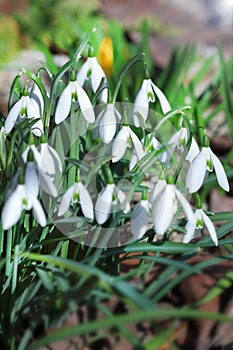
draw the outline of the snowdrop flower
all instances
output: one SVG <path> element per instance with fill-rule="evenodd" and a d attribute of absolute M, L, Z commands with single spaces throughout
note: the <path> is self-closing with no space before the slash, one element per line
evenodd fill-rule
<path fill-rule="evenodd" d="M 182 153 L 184 152 L 187 146 L 188 140 L 188 131 L 186 127 L 181 127 L 169 140 L 167 144 L 168 151 L 170 156 L 171 157 L 175 149 L 178 148 L 181 152 Z M 199 152 L 199 148 L 197 144 L 195 139 L 192 137 L 191 144 L 188 152 L 186 158 L 189 162 L 191 162 Z"/>
<path fill-rule="evenodd" d="M 212 222 L 202 209 L 196 209 L 195 213 L 194 214 L 194 223 L 187 222 L 186 227 L 186 231 L 188 232 L 184 235 L 183 242 L 184 243 L 189 243 L 191 240 L 199 235 L 204 225 L 205 224 L 212 239 L 216 246 L 218 245 L 218 241 L 216 233 L 215 228 Z"/>
<path fill-rule="evenodd" d="M 113 104 L 107 104 L 105 108 L 99 114 L 96 119 L 93 135 L 94 138 L 100 137 L 102 139 L 103 143 L 107 144 L 111 142 L 116 132 L 116 129 L 117 125 L 121 120 L 121 116 Z"/>
<path fill-rule="evenodd" d="M 25 184 L 21 180 L 14 190 L 8 197 L 6 200 L 1 213 L 2 226 L 4 230 L 8 230 L 18 222 L 22 214 L 22 210 L 30 210 L 32 209 L 34 217 L 42 227 L 46 226 L 46 217 L 43 209 L 41 204 L 38 199 L 39 189 L 39 182 L 37 174 L 33 165 L 29 162 L 26 168 L 25 173 Z"/>
<path fill-rule="evenodd" d="M 123 210 L 124 213 L 128 213 L 130 209 L 129 203 L 125 203 L 126 197 L 126 196 L 123 191 L 119 190 L 115 184 L 111 183 L 110 183 L 105 187 L 104 187 L 100 193 L 99 192 L 95 207 L 95 215 L 97 223 L 100 225 L 104 224 L 108 219 L 113 209 L 113 207 L 117 202 L 117 200 L 120 204 L 120 206 L 119 210 Z"/>
<path fill-rule="evenodd" d="M 41 155 L 36 152 L 38 152 L 35 146 L 36 145 L 29 145 L 23 155 L 22 154 L 23 159 L 26 164 L 26 172 L 25 170 L 26 175 L 25 175 L 27 178 L 27 169 L 30 169 L 30 174 L 32 173 L 36 173 L 37 174 L 38 182 L 38 193 L 39 191 L 39 187 L 45 192 L 54 197 L 57 197 L 57 189 L 48 173 L 45 173 L 43 169 L 41 167 L 42 160 L 41 159 Z M 36 188 L 35 182 L 34 181 L 34 185 L 31 186 L 33 192 L 33 186 Z M 36 160 L 35 154 L 39 158 Z M 31 178 L 31 174 L 28 178 L 30 179 Z"/>
<path fill-rule="evenodd" d="M 58 212 L 58 216 L 64 215 L 65 213 L 68 209 L 70 205 L 76 203 L 76 202 L 80 203 L 81 209 L 85 217 L 92 220 L 94 219 L 93 206 L 93 204 L 90 196 L 85 186 L 79 181 L 77 181 L 70 187 L 67 190 L 62 197 L 62 198 Z"/>
<path fill-rule="evenodd" d="M 162 91 L 149 79 L 147 72 L 146 74 L 141 87 L 136 96 L 136 98 L 134 104 L 134 123 L 137 128 L 141 125 L 138 115 L 140 115 L 144 122 L 146 122 L 148 115 L 149 104 L 150 102 L 154 102 L 156 97 L 155 98 L 156 95 L 160 103 L 162 111 L 164 114 L 168 113 L 171 109 L 171 107 L 166 97 Z"/>
<path fill-rule="evenodd" d="M 47 143 L 45 138 L 42 137 L 40 148 L 41 163 L 39 167 L 47 174 L 48 174 L 53 180 L 56 174 L 56 171 L 62 172 L 62 166 L 60 158 L 58 154 L 54 148 Z"/>
<path fill-rule="evenodd" d="M 193 224 L 193 212 L 191 207 L 189 203 L 182 193 L 177 189 L 175 185 L 168 180 L 168 182 L 162 189 L 154 198 L 152 205 L 152 214 L 155 232 L 159 235 L 163 235 L 167 230 L 172 223 L 176 213 L 177 213 L 179 203 L 181 205 L 189 221 Z"/>
<path fill-rule="evenodd" d="M 39 169 L 43 171 L 46 174 L 53 179 L 55 178 L 56 172 L 57 171 L 62 172 L 62 166 L 60 158 L 55 149 L 48 144 L 47 142 L 42 142 L 46 140 L 42 138 L 42 141 L 40 145 L 38 150 L 34 144 L 29 144 L 26 148 L 24 152 L 22 153 L 22 157 L 25 163 L 27 162 L 27 159 L 29 151 L 31 150 L 33 154 L 35 161 L 37 164 Z"/>
<path fill-rule="evenodd" d="M 194 213 L 194 222 L 190 223 L 189 220 L 186 225 L 186 229 L 187 233 L 184 235 L 183 239 L 183 243 L 188 243 L 194 238 L 198 236 L 203 228 L 204 224 L 205 225 L 212 239 L 216 246 L 218 245 L 218 240 L 214 225 L 210 219 L 201 208 L 198 208 Z"/>
<path fill-rule="evenodd" d="M 214 169 L 216 173 L 217 180 L 219 184 L 225 191 L 229 191 L 229 184 L 223 166 L 220 161 L 217 157 L 212 151 L 209 145 L 209 140 L 207 136 L 204 136 L 203 142 L 203 146 L 200 152 L 192 161 L 188 170 L 186 178 L 186 186 L 191 194 L 198 191 L 202 185 L 204 181 L 206 175 Z"/>
<path fill-rule="evenodd" d="M 131 223 L 131 229 L 134 239 L 139 239 L 146 233 L 148 225 L 148 218 L 150 210 L 150 204 L 147 198 L 147 194 L 142 194 L 142 198 L 141 201 L 136 204 L 133 209 L 131 216 L 130 225 Z"/>
<path fill-rule="evenodd" d="M 38 85 L 34 83 L 29 89 L 29 94 L 30 98 L 34 100 L 37 104 L 39 109 L 39 112 L 41 116 L 43 115 L 44 107 L 44 101 L 43 96 L 40 89 L 39 89 Z"/>
<path fill-rule="evenodd" d="M 124 155 L 128 147 L 131 147 L 132 143 L 136 152 L 138 159 L 141 159 L 144 155 L 145 154 L 141 143 L 136 134 L 131 130 L 130 126 L 126 125 L 123 125 L 121 129 L 113 141 L 112 150 L 112 162 L 116 162 L 120 160 Z"/>
<path fill-rule="evenodd" d="M 100 99 L 103 103 L 107 103 L 108 99 L 107 82 L 105 74 L 102 68 L 93 53 L 93 49 L 91 48 L 89 52 L 89 56 L 86 61 L 82 66 L 77 75 L 77 81 L 80 86 L 83 86 L 86 80 L 90 79 L 92 89 L 94 93 L 96 92 L 100 85 L 102 80 L 104 81 L 103 90 L 100 95 Z"/>
<path fill-rule="evenodd" d="M 84 90 L 78 83 L 75 79 L 72 71 L 71 76 L 71 80 L 61 94 L 56 107 L 55 116 L 55 124 L 59 124 L 67 118 L 70 112 L 71 108 L 71 103 L 74 102 L 79 104 L 81 111 L 84 117 L 88 123 L 92 123 L 95 121 L 95 117 L 92 105 L 90 100 L 87 94 Z"/>
<path fill-rule="evenodd" d="M 40 137 L 43 133 L 43 124 L 41 118 L 40 108 L 38 104 L 35 99 L 29 96 L 29 92 L 26 86 L 23 93 L 23 94 L 20 99 L 16 102 L 9 112 L 4 125 L 5 130 L 6 134 L 9 134 L 13 128 L 16 123 L 17 122 L 26 117 L 32 120 L 39 119 L 38 121 L 33 124 L 32 129 L 33 134 Z"/>

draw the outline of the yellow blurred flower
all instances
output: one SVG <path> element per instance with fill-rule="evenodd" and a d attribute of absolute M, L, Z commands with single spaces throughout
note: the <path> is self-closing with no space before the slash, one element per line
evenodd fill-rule
<path fill-rule="evenodd" d="M 98 52 L 98 58 L 99 62 L 103 69 L 107 77 L 108 76 L 109 76 L 111 72 L 113 64 L 113 44 L 111 38 L 108 36 L 101 41 Z"/>

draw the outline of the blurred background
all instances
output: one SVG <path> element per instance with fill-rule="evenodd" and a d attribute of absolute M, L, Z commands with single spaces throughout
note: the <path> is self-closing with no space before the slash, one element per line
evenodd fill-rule
<path fill-rule="evenodd" d="M 192 0 L 188 2 L 180 0 L 94 0 L 15 0 L 7 1 L 1 0 L 0 5 L 0 106 L 2 111 L 6 112 L 6 101 L 11 82 L 20 69 L 24 66 L 35 71 L 38 66 L 38 60 L 45 60 L 43 51 L 46 47 L 52 54 L 56 64 L 61 66 L 75 50 L 79 42 L 94 26 L 98 30 L 92 38 L 92 42 L 97 54 L 101 43 L 106 37 L 110 37 L 113 46 L 114 58 L 110 72 L 117 75 L 129 58 L 143 50 L 147 53 L 149 67 L 154 64 L 159 69 L 163 69 L 168 63 L 173 49 L 176 45 L 183 46 L 188 43 L 196 45 L 200 55 L 207 57 L 215 52 L 217 43 L 221 44 L 224 55 L 229 57 L 232 52 L 232 0 Z"/>

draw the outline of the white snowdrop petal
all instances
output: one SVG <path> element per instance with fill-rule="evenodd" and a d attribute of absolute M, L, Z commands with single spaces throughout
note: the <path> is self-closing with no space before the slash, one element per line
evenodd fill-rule
<path fill-rule="evenodd" d="M 73 184 L 72 186 L 68 188 L 66 192 L 63 194 L 59 208 L 58 213 L 57 215 L 60 216 L 64 215 L 67 211 L 73 198 L 74 192 L 75 192 L 75 188 L 76 184 Z"/>
<path fill-rule="evenodd" d="M 167 230 L 171 224 L 173 220 L 176 209 L 177 208 L 175 194 L 174 192 L 173 185 L 167 185 L 164 189 L 163 191 L 159 192 L 154 201 L 152 204 L 152 215 L 153 219 L 154 227 L 155 230 L 158 235 L 163 235 Z"/>
<path fill-rule="evenodd" d="M 33 198 L 32 206 L 33 214 L 34 217 L 40 225 L 40 226 L 45 227 L 47 223 L 47 221 L 43 208 L 41 204 L 37 198 Z"/>
<path fill-rule="evenodd" d="M 39 183 L 38 172 L 36 168 L 36 166 L 34 162 L 28 162 L 26 166 L 25 177 L 25 186 L 27 194 L 28 194 L 33 197 L 37 197 L 39 193 Z"/>
<path fill-rule="evenodd" d="M 71 95 L 72 83 L 71 81 L 63 91 L 58 101 L 55 112 L 55 123 L 58 124 L 59 124 L 67 118 L 69 114 L 71 107 L 71 100 L 72 96 Z"/>
<path fill-rule="evenodd" d="M 150 203 L 152 204 L 155 200 L 156 198 L 162 190 L 164 190 L 166 184 L 166 180 L 163 180 L 159 179 L 157 183 L 152 190 L 150 196 Z"/>
<path fill-rule="evenodd" d="M 97 118 L 96 123 L 99 127 L 99 135 L 101 138 L 103 142 L 107 144 L 111 142 L 114 136 L 116 131 L 116 127 L 117 123 L 119 123 L 121 119 L 121 117 L 119 113 L 114 107 L 112 104 L 108 104 L 105 109 L 101 112 Z"/>
<path fill-rule="evenodd" d="M 136 96 L 134 103 L 134 108 L 133 112 L 134 124 L 137 128 L 138 127 L 140 126 L 140 121 L 137 115 L 139 113 L 142 117 L 144 121 L 146 121 L 148 116 L 149 103 L 148 94 L 148 80 L 144 80 L 141 87 Z"/>
<path fill-rule="evenodd" d="M 191 223 L 193 222 L 194 224 L 194 216 L 193 211 L 190 204 L 183 194 L 178 190 L 177 189 L 175 190 L 176 196 L 182 207 L 184 211 L 189 222 Z"/>
<path fill-rule="evenodd" d="M 139 239 L 140 238 L 146 233 L 148 225 L 147 203 L 147 201 L 146 200 L 142 200 L 142 201 L 136 204 L 133 210 L 131 217 L 130 226 L 131 224 L 131 230 L 133 235 L 135 239 Z"/>
<path fill-rule="evenodd" d="M 78 102 L 81 110 L 84 117 L 87 121 L 89 123 L 94 123 L 95 119 L 95 115 L 94 112 L 93 107 L 89 98 L 87 94 L 82 87 L 79 86 L 77 82 L 75 82 L 75 87 L 78 99 Z"/>
<path fill-rule="evenodd" d="M 47 143 L 42 143 L 40 146 L 41 157 L 42 159 L 40 167 L 44 172 L 53 177 L 55 176 L 56 170 L 55 166 L 54 159 L 48 147 L 49 147 Z"/>
<path fill-rule="evenodd" d="M 129 131 L 128 127 L 124 126 L 123 126 L 113 141 L 112 150 L 112 162 L 116 162 L 120 160 L 124 155 L 127 147 L 127 140 L 129 136 Z"/>
<path fill-rule="evenodd" d="M 81 208 L 83 213 L 85 217 L 90 219 L 92 220 L 94 219 L 93 204 L 90 196 L 88 191 L 85 186 L 81 183 L 78 183 L 77 186 L 79 190 L 80 202 Z"/>
<path fill-rule="evenodd" d="M 96 57 L 91 57 L 90 59 L 92 62 L 91 61 L 92 67 L 91 82 L 93 91 L 96 92 L 103 78 L 105 83 L 106 83 L 106 77 L 104 72 L 102 68 L 98 62 Z M 108 101 L 102 101 L 106 103 Z"/>
<path fill-rule="evenodd" d="M 61 160 L 58 154 L 54 148 L 47 144 L 48 150 L 51 155 L 52 155 L 55 166 L 55 168 L 59 170 L 59 172 L 62 172 L 62 165 Z"/>
<path fill-rule="evenodd" d="M 183 243 L 189 243 L 194 237 L 195 231 L 196 227 L 195 229 L 195 223 L 191 223 L 188 221 L 185 228 L 186 228 L 186 232 L 184 236 L 183 237 Z"/>
<path fill-rule="evenodd" d="M 229 191 L 230 189 L 228 180 L 224 169 L 222 164 L 216 155 L 210 149 L 210 154 L 212 162 L 213 162 L 213 167 L 214 167 L 217 179 L 220 186 L 221 187 L 226 191 Z"/>
<path fill-rule="evenodd" d="M 132 128 L 129 128 L 129 133 L 133 143 L 135 151 L 136 151 L 138 159 L 142 159 L 145 155 L 145 153 L 143 149 L 142 145 L 139 139 L 135 133 L 130 129 Z"/>
<path fill-rule="evenodd" d="M 9 229 L 19 221 L 23 209 L 22 200 L 25 196 L 25 192 L 24 185 L 18 185 L 15 190 L 7 199 L 4 205 L 1 214 L 2 227 L 4 231 Z"/>
<path fill-rule="evenodd" d="M 95 215 L 97 223 L 101 225 L 107 221 L 111 213 L 112 205 L 112 198 L 115 186 L 114 184 L 109 184 L 99 193 L 95 207 Z"/>
<path fill-rule="evenodd" d="M 188 153 L 186 157 L 186 160 L 190 162 L 191 163 L 195 157 L 200 153 L 199 148 L 196 141 L 194 137 L 192 137 L 192 139 L 190 147 Z"/>
<path fill-rule="evenodd" d="M 206 153 L 206 149 L 203 147 L 201 151 L 194 159 L 191 163 L 188 170 L 186 178 L 186 186 L 191 194 L 198 191 L 202 185 L 204 180 L 207 169 L 206 162 L 207 157 Z"/>
<path fill-rule="evenodd" d="M 139 160 L 135 149 L 134 149 L 131 155 L 129 166 L 129 170 L 131 171 L 138 162 Z"/>
<path fill-rule="evenodd" d="M 161 107 L 162 110 L 164 114 L 168 113 L 171 109 L 171 107 L 166 97 L 162 91 L 152 82 L 151 83 L 151 84 L 155 93 L 159 100 Z"/>
<path fill-rule="evenodd" d="M 39 180 L 40 186 L 43 190 L 44 191 L 50 195 L 54 197 L 57 197 L 58 193 L 57 194 L 57 189 L 53 182 L 49 176 L 49 175 L 43 172 L 43 170 L 40 170 L 39 173 Z"/>
<path fill-rule="evenodd" d="M 87 73 L 90 67 L 89 63 L 90 63 L 88 59 L 87 59 L 80 69 L 77 75 L 77 80 L 78 84 L 82 87 L 84 85 L 85 81 L 87 78 Z"/>
<path fill-rule="evenodd" d="M 22 96 L 21 99 L 17 102 L 15 104 L 11 109 L 9 112 L 9 113 L 6 118 L 4 126 L 5 132 L 6 134 L 10 133 L 13 128 L 20 113 L 22 104 Z"/>
<path fill-rule="evenodd" d="M 39 114 L 42 116 L 44 108 L 44 101 L 43 96 L 37 84 L 34 83 L 32 87 L 30 88 L 29 93 L 30 98 L 36 102 L 39 108 Z"/>
<path fill-rule="evenodd" d="M 40 111 L 39 112 L 39 107 L 35 100 L 31 99 L 28 95 L 26 98 L 27 104 L 26 103 L 27 114 L 28 118 L 36 119 L 37 118 L 41 118 Z"/>
<path fill-rule="evenodd" d="M 215 228 L 212 222 L 208 216 L 203 212 L 205 211 L 202 211 L 202 215 L 203 221 L 206 226 L 209 233 L 211 237 L 211 238 L 217 247 L 218 243 L 218 240 Z"/>

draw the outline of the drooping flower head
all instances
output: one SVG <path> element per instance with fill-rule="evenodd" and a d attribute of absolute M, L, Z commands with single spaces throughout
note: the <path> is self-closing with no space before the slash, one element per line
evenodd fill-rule
<path fill-rule="evenodd" d="M 149 216 L 151 206 L 148 200 L 146 192 L 143 192 L 142 195 L 141 199 L 134 207 L 132 212 L 130 221 L 132 234 L 133 234 L 134 239 L 138 239 L 142 237 L 146 232 L 148 228 Z"/>
<path fill-rule="evenodd" d="M 151 102 L 155 102 L 156 97 L 158 98 L 162 111 L 165 115 L 167 113 L 171 110 L 171 106 L 163 92 L 155 85 L 149 77 L 147 70 L 146 71 L 145 76 L 142 85 L 137 94 L 134 104 L 134 124 L 137 128 L 141 125 L 140 118 L 142 118 L 144 122 L 146 122 L 148 115 L 149 103 Z"/>
<path fill-rule="evenodd" d="M 30 94 L 27 85 L 25 85 L 23 93 L 21 97 L 14 105 L 10 110 L 6 118 L 4 126 L 6 134 L 9 134 L 15 125 L 17 123 L 21 122 L 23 118 L 27 118 L 30 120 L 37 120 L 32 126 L 32 132 L 37 136 L 41 136 L 44 131 L 43 125 L 41 117 L 42 117 L 42 107 L 43 107 L 40 103 L 36 98 L 35 90 L 38 96 L 40 90 L 38 87 L 34 87 L 34 89 L 31 89 Z M 39 99 L 41 100 L 41 96 Z"/>
<path fill-rule="evenodd" d="M 92 200 L 86 186 L 80 181 L 79 170 L 77 175 L 76 180 L 73 185 L 70 186 L 65 192 L 62 197 L 58 212 L 58 216 L 64 215 L 67 211 L 70 205 L 72 205 L 75 203 L 79 203 L 83 214 L 87 219 L 93 220 L 94 218 L 93 205 Z"/>
<path fill-rule="evenodd" d="M 82 87 L 84 85 L 85 81 L 90 79 L 91 85 L 91 87 L 94 93 L 96 92 L 100 85 L 103 80 L 103 89 L 101 93 L 100 94 L 100 99 L 103 103 L 107 103 L 108 99 L 107 80 L 104 72 L 102 68 L 98 62 L 96 57 L 95 57 L 93 48 L 91 46 L 90 48 L 88 57 L 86 61 L 82 66 L 79 71 L 77 75 L 77 80 L 78 84 Z"/>
<path fill-rule="evenodd" d="M 105 223 L 109 218 L 111 214 L 113 211 L 113 207 L 116 206 L 118 211 L 121 210 L 125 213 L 128 213 L 130 209 L 129 203 L 127 202 L 126 201 L 126 197 L 125 193 L 116 186 L 112 178 L 109 178 L 107 184 L 101 191 L 98 195 L 98 196 L 95 207 L 95 217 L 98 224 L 101 225 Z"/>
<path fill-rule="evenodd" d="M 74 72 L 71 72 L 70 82 L 68 84 L 61 94 L 56 107 L 55 114 L 55 120 L 56 124 L 59 124 L 67 118 L 70 112 L 72 102 L 78 104 L 84 117 L 88 123 L 94 123 L 95 117 L 92 104 L 87 94 L 84 90 L 78 83 L 75 76 Z"/>
<path fill-rule="evenodd" d="M 203 210 L 202 207 L 199 196 L 196 194 L 197 201 L 196 208 L 196 209 L 194 213 L 194 222 L 190 222 L 188 221 L 186 225 L 186 231 L 187 231 L 183 238 L 183 243 L 188 243 L 194 238 L 195 238 L 200 235 L 201 231 L 205 225 L 212 239 L 216 246 L 218 245 L 218 240 L 215 228 L 211 220 L 210 219 Z"/>
<path fill-rule="evenodd" d="M 188 220 L 192 223 L 194 221 L 192 209 L 188 201 L 185 197 L 176 187 L 173 183 L 172 177 L 168 177 L 167 183 L 162 186 L 161 187 L 160 191 L 153 195 L 152 210 L 152 214 L 155 232 L 159 235 L 163 235 L 171 225 L 173 221 L 178 209 L 178 205 L 180 204 Z"/>
<path fill-rule="evenodd" d="M 210 147 L 209 140 L 206 134 L 203 139 L 203 145 L 201 150 L 192 161 L 189 167 L 186 179 L 186 186 L 190 193 L 197 192 L 201 187 L 205 179 L 209 172 L 215 171 L 218 183 L 225 191 L 229 191 L 229 185 L 225 171 L 222 164 L 218 158 L 213 152 Z"/>
<path fill-rule="evenodd" d="M 94 138 L 100 137 L 102 139 L 103 143 L 107 144 L 111 142 L 115 135 L 116 131 L 117 125 L 121 120 L 121 116 L 119 112 L 117 110 L 114 105 L 109 103 L 106 106 L 100 113 L 97 117 L 95 123 L 95 125 L 93 135 Z"/>
<path fill-rule="evenodd" d="M 4 230 L 8 230 L 13 226 L 20 220 L 23 210 L 31 210 L 32 208 L 33 215 L 39 224 L 43 227 L 46 225 L 46 217 L 42 205 L 38 199 L 39 189 L 39 180 L 38 175 L 33 166 L 31 162 L 26 165 L 25 176 L 20 175 L 18 184 L 6 199 L 5 203 L 3 207 L 1 215 L 2 227 Z"/>

